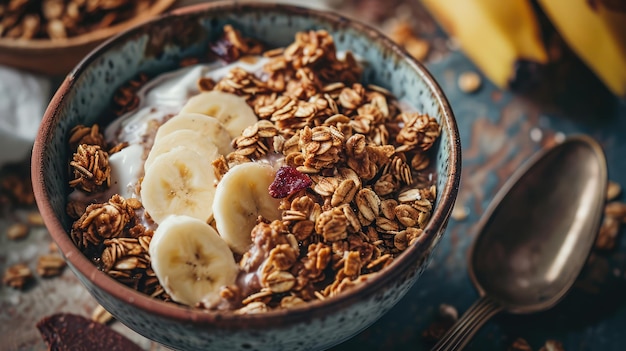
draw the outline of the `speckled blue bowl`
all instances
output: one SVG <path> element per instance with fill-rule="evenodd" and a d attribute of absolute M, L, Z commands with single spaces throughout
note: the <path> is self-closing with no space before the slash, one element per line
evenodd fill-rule
<path fill-rule="evenodd" d="M 459 134 L 452 112 L 441 90 L 426 69 L 380 33 L 364 25 L 333 14 L 282 5 L 229 3 L 210 3 L 179 10 L 123 33 L 99 47 L 80 63 L 67 77 L 52 100 L 46 112 L 33 150 L 32 167 L 33 184 L 38 205 L 50 232 L 62 251 L 70 267 L 95 298 L 119 320 L 142 335 L 173 348 L 188 350 L 305 350 L 327 348 L 349 338 L 373 323 L 399 301 L 416 281 L 426 266 L 431 252 L 443 234 L 455 200 L 459 183 L 461 159 Z M 258 38 L 273 45 L 283 46 L 291 42 L 296 32 L 311 29 L 327 29 L 334 38 L 339 50 L 352 50 L 367 62 L 364 73 L 365 82 L 383 86 L 418 109 L 435 117 L 442 126 L 441 141 L 436 144 L 437 198 L 433 215 L 420 241 L 409 248 L 381 274 L 352 290 L 337 297 L 288 310 L 279 310 L 257 315 L 237 315 L 230 313 L 210 313 L 152 299 L 117 282 L 96 268 L 73 244 L 68 234 L 71 223 L 64 210 L 68 191 L 67 164 L 69 155 L 66 150 L 68 131 L 77 124 L 91 124 L 110 103 L 115 90 L 139 72 L 160 73 L 176 68 L 181 57 L 202 53 L 226 24 L 232 24 L 246 35 Z"/>

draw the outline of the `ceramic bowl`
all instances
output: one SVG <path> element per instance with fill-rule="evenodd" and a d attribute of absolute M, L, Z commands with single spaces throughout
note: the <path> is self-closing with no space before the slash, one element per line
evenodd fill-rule
<path fill-rule="evenodd" d="M 154 17 L 163 12 L 173 4 L 175 0 L 157 0 L 147 10 L 127 20 L 73 37 L 63 40 L 37 39 L 27 40 L 4 38 L 0 38 L 0 64 L 17 68 L 40 74 L 53 75 L 67 74 L 78 62 L 97 46 L 107 39 L 123 31 Z"/>
<path fill-rule="evenodd" d="M 34 188 L 38 205 L 50 232 L 65 256 L 69 266 L 92 295 L 121 322 L 144 336 L 175 349 L 194 350 L 306 350 L 327 348 L 349 338 L 373 323 L 399 301 L 416 281 L 426 266 L 431 252 L 443 234 L 456 197 L 459 183 L 461 159 L 459 133 L 450 107 L 440 88 L 425 68 L 380 33 L 365 25 L 334 14 L 284 5 L 235 3 L 203 4 L 181 9 L 123 33 L 105 43 L 83 60 L 64 81 L 49 105 L 34 145 L 32 167 Z M 261 39 L 272 45 L 283 46 L 291 42 L 296 32 L 311 29 L 325 29 L 334 37 L 338 50 L 351 50 L 366 61 L 363 80 L 389 89 L 400 99 L 410 102 L 416 108 L 436 118 L 442 126 L 442 135 L 435 145 L 437 177 L 437 198 L 432 217 L 420 241 L 410 247 L 379 275 L 339 296 L 286 310 L 277 310 L 262 314 L 242 315 L 208 312 L 155 300 L 119 283 L 97 269 L 74 245 L 68 234 L 72 222 L 65 214 L 66 197 L 69 191 L 67 171 L 68 155 L 67 149 L 68 131 L 77 124 L 91 125 L 109 104 L 116 88 L 140 72 L 159 73 L 176 68 L 180 58 L 205 51 L 210 40 L 216 39 L 225 24 L 231 24 L 245 35 Z"/>

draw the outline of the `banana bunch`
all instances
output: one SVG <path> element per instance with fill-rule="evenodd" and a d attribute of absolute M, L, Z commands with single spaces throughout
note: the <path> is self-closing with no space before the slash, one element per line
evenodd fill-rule
<path fill-rule="evenodd" d="M 242 97 L 217 91 L 199 93 L 190 99 L 178 114 L 163 124 L 157 131 L 153 145 L 145 161 L 140 193 L 145 210 L 158 225 L 149 247 L 152 268 L 166 291 L 175 301 L 192 306 L 217 295 L 221 287 L 235 282 L 239 269 L 231 252 L 244 253 L 251 244 L 251 233 L 259 215 L 269 220 L 280 219 L 279 201 L 269 195 L 268 188 L 275 178 L 276 170 L 267 163 L 246 163 L 232 167 L 218 183 L 213 170 L 212 161 L 232 150 L 231 140 L 240 135 L 245 128 L 257 122 L 257 116 Z M 209 224 L 214 220 L 217 230 Z"/>
<path fill-rule="evenodd" d="M 550 61 L 547 48 L 542 39 L 542 33 L 537 11 L 543 11 L 572 51 L 599 77 L 611 92 L 620 97 L 626 98 L 626 1 L 598 0 L 535 0 L 538 6 L 533 6 L 533 0 L 421 0 L 445 30 L 459 41 L 461 47 L 468 56 L 492 82 L 502 88 L 516 89 L 528 80 Z"/>

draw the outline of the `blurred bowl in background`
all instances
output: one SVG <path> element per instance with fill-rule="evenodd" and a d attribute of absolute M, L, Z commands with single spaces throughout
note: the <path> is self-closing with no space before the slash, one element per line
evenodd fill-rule
<path fill-rule="evenodd" d="M 176 0 L 155 0 L 153 4 L 144 11 L 127 20 L 82 34 L 64 39 L 16 39 L 0 37 L 0 64 L 36 73 L 50 75 L 61 75 L 66 74 L 86 55 L 105 40 L 123 31 L 148 20 L 160 14 L 169 8 Z"/>

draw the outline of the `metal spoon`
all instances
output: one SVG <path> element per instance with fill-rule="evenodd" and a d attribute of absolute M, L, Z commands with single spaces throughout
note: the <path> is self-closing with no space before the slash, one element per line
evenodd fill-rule
<path fill-rule="evenodd" d="M 538 312 L 550 308 L 563 298 L 569 290 L 585 264 L 598 232 L 604 206 L 607 183 L 607 168 L 604 154 L 600 146 L 591 138 L 581 136 L 570 138 L 558 145 L 536 155 L 512 176 L 497 194 L 478 224 L 478 236 L 469 252 L 469 274 L 481 297 L 472 305 L 435 346 L 432 350 L 461 350 L 489 318 L 501 311 L 519 314 Z"/>

